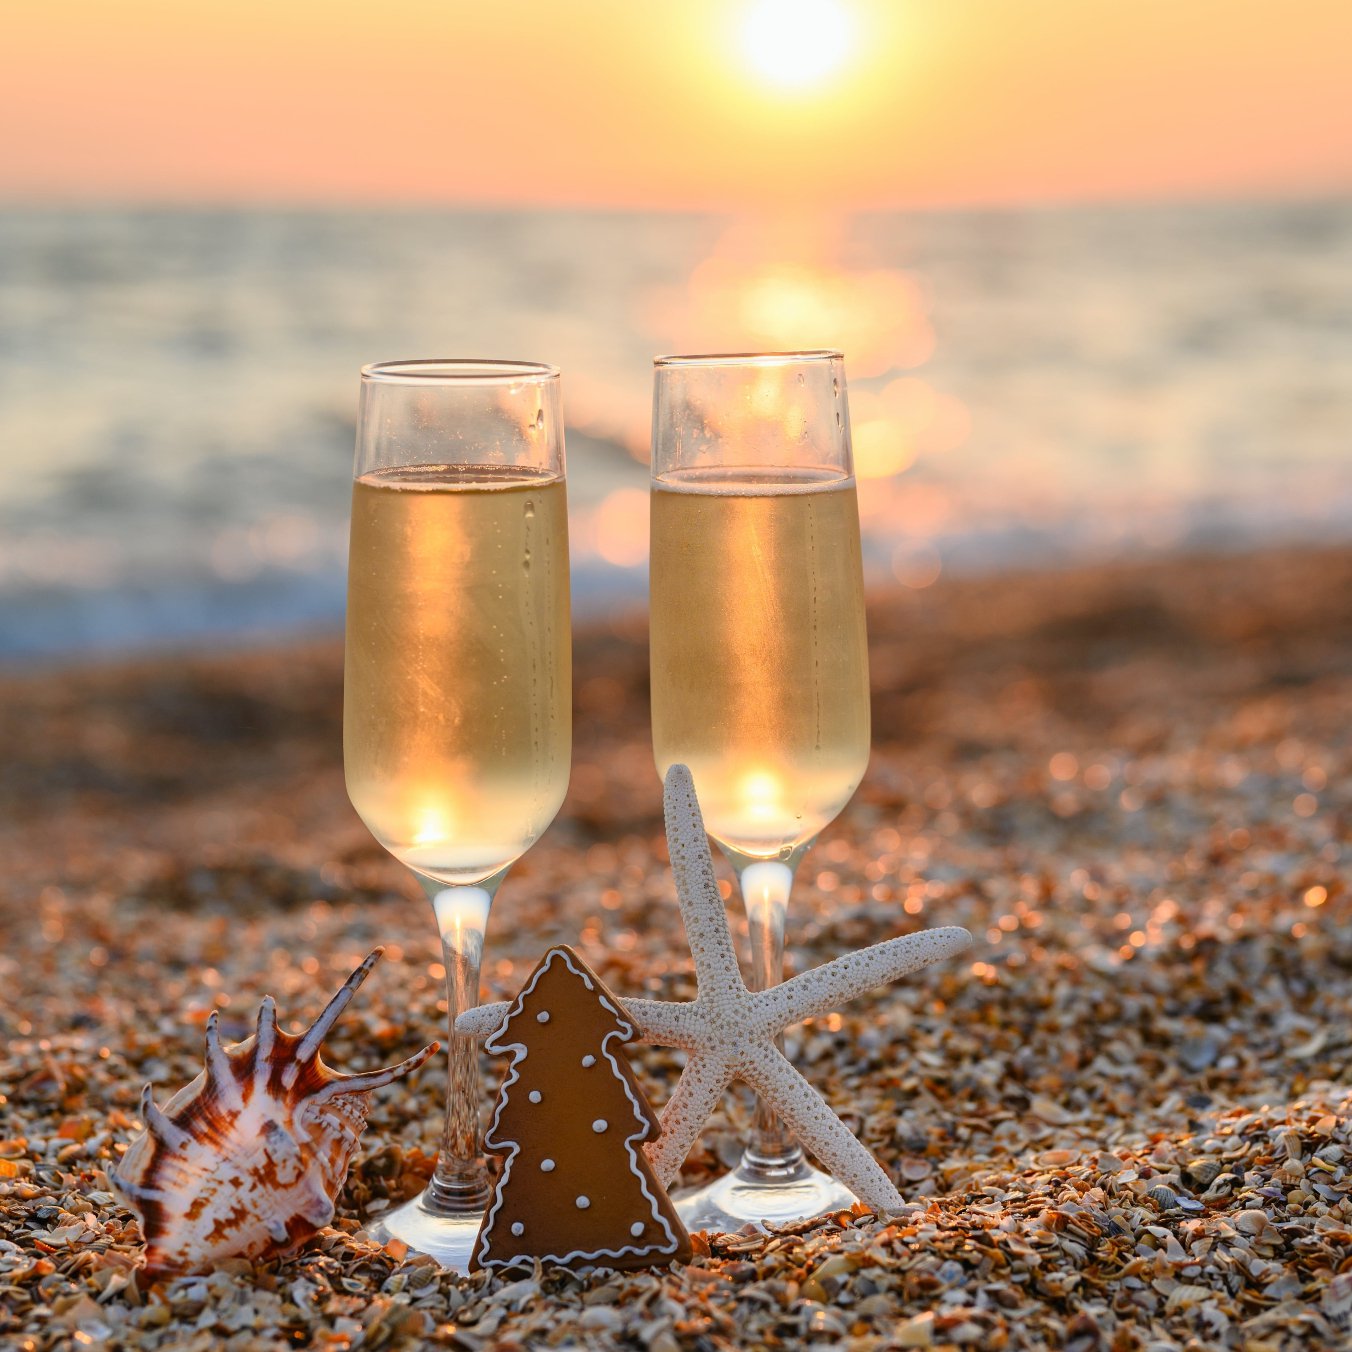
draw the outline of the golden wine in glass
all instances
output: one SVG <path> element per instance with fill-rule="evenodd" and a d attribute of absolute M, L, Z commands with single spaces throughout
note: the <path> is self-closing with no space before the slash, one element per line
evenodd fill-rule
<path fill-rule="evenodd" d="M 349 799 L 381 844 L 416 873 L 433 903 L 446 961 L 451 1058 L 445 1124 L 436 1172 L 423 1194 L 380 1220 L 377 1230 L 464 1272 L 490 1187 L 479 1138 L 477 1046 L 453 1031 L 456 1015 L 477 1003 L 483 937 L 492 900 L 506 872 L 552 822 L 567 789 L 571 750 L 571 654 L 567 514 L 558 372 L 555 368 L 520 362 L 411 361 L 364 368 L 352 510 L 345 673 L 344 762 Z"/>
<path fill-rule="evenodd" d="M 835 351 L 780 354 L 660 358 L 656 363 L 651 531 L 651 672 L 653 740 L 658 770 L 684 762 L 692 771 L 707 827 L 737 872 L 752 938 L 752 988 L 764 989 L 782 980 L 783 931 L 794 868 L 815 837 L 843 809 L 864 775 L 870 751 L 869 681 L 857 496 L 852 471 L 843 358 Z M 758 1104 L 753 1136 L 736 1171 L 677 1201 L 688 1227 L 735 1229 L 749 1221 L 783 1221 L 819 1214 L 854 1201 L 847 1189 L 805 1162 L 802 1150 L 763 1104 Z"/>

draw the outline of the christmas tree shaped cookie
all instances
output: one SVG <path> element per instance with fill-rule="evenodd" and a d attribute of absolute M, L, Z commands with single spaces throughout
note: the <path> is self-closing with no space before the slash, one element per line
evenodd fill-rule
<path fill-rule="evenodd" d="M 640 1268 L 690 1259 L 690 1238 L 647 1161 L 642 1147 L 659 1135 L 658 1119 L 646 1101 L 621 1048 L 636 1035 L 633 1025 L 597 977 L 568 947 L 559 946 L 548 951 L 486 1045 L 487 1050 L 512 1056 L 484 1144 L 505 1159 L 493 1201 L 485 1215 L 475 1247 L 474 1267 L 494 1269 L 535 1260 L 572 1267 Z"/>

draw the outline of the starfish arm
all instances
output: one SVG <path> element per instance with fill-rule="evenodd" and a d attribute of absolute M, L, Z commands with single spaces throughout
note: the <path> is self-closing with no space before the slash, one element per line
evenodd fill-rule
<path fill-rule="evenodd" d="M 871 1153 L 862 1145 L 809 1082 L 772 1046 L 767 1046 L 763 1055 L 738 1067 L 743 1077 L 798 1135 L 825 1168 L 875 1212 L 885 1215 L 899 1211 L 905 1204 L 898 1191 Z"/>
<path fill-rule="evenodd" d="M 638 1041 L 690 1050 L 694 1048 L 701 1037 L 701 1028 L 693 1002 L 673 1002 L 643 999 L 630 999 L 623 1002 L 623 1008 L 635 1026 Z"/>
<path fill-rule="evenodd" d="M 731 1079 L 731 1072 L 723 1059 L 692 1052 L 682 1073 L 675 1090 L 660 1114 L 661 1135 L 645 1146 L 645 1154 L 656 1178 L 663 1188 L 669 1188 L 675 1181 L 684 1162 Z"/>
<path fill-rule="evenodd" d="M 497 1031 L 503 1024 L 511 1007 L 511 1002 L 502 1001 L 483 1004 L 461 1013 L 456 1020 L 455 1032 L 462 1035 L 485 1039 Z"/>
<path fill-rule="evenodd" d="M 972 941 L 969 932 L 959 927 L 945 927 L 896 938 L 840 957 L 820 967 L 805 972 L 754 996 L 757 1030 L 774 1033 L 791 1024 L 838 1009 L 845 1003 L 868 990 L 890 983 L 911 972 L 966 949 Z"/>
<path fill-rule="evenodd" d="M 641 999 L 621 1001 L 621 1012 L 634 1024 L 638 1041 L 687 1049 L 692 1048 L 700 1035 L 693 1002 L 671 1002 Z M 503 1025 L 511 1006 L 510 1002 L 494 1002 L 481 1005 L 462 1013 L 456 1020 L 456 1033 L 485 1040 Z"/>
<path fill-rule="evenodd" d="M 664 789 L 664 815 L 669 854 L 680 907 L 701 991 L 712 994 L 731 983 L 735 989 L 745 989 L 730 935 L 725 908 L 717 886 L 712 859 L 691 773 L 685 765 L 675 764 L 667 772 Z"/>

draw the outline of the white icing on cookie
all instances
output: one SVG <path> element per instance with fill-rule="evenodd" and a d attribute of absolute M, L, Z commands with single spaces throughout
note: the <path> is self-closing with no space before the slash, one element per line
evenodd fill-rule
<path fill-rule="evenodd" d="M 542 1100 L 542 1093 L 538 1090 L 531 1090 L 528 1096 L 530 1102 L 536 1104 L 540 1103 Z"/>
<path fill-rule="evenodd" d="M 575 1203 L 578 1209 L 584 1210 L 589 1208 L 591 1204 L 589 1199 L 586 1195 L 581 1195 L 576 1198 Z"/>
<path fill-rule="evenodd" d="M 511 1227 L 511 1232 L 514 1237 L 519 1237 L 524 1234 L 525 1227 L 523 1223 L 518 1221 L 513 1223 Z"/>
<path fill-rule="evenodd" d="M 595 1065 L 596 1061 L 595 1056 L 588 1054 L 582 1058 L 581 1064 L 585 1068 L 589 1068 Z"/>
<path fill-rule="evenodd" d="M 606 1131 L 609 1124 L 605 1119 L 595 1119 L 592 1124 L 592 1128 L 594 1132 L 599 1134 Z"/>
<path fill-rule="evenodd" d="M 539 1023 L 544 1024 L 549 1022 L 551 1017 L 549 1011 L 540 1011 L 536 1017 Z"/>
<path fill-rule="evenodd" d="M 556 1167 L 555 1161 L 551 1158 L 546 1158 L 541 1161 L 540 1166 L 541 1171 L 546 1173 L 554 1171 Z"/>

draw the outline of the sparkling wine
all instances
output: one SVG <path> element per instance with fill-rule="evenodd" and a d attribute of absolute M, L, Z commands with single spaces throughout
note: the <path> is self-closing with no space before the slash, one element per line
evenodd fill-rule
<path fill-rule="evenodd" d="M 668 471 L 653 482 L 651 552 L 651 677 L 654 744 L 659 771 L 684 761 L 693 773 L 707 825 L 714 837 L 745 855 L 769 859 L 810 840 L 842 810 L 866 770 L 870 741 L 869 693 L 857 497 L 852 478 L 832 472 L 808 470 L 743 470 L 724 467 Z"/>
<path fill-rule="evenodd" d="M 345 679 L 345 761 L 348 795 L 365 823 L 390 852 L 420 873 L 447 883 L 476 883 L 492 875 L 522 855 L 553 820 L 567 789 L 571 748 L 571 658 L 566 491 L 561 477 L 511 466 L 435 465 L 374 472 L 356 480 L 353 496 Z"/>

